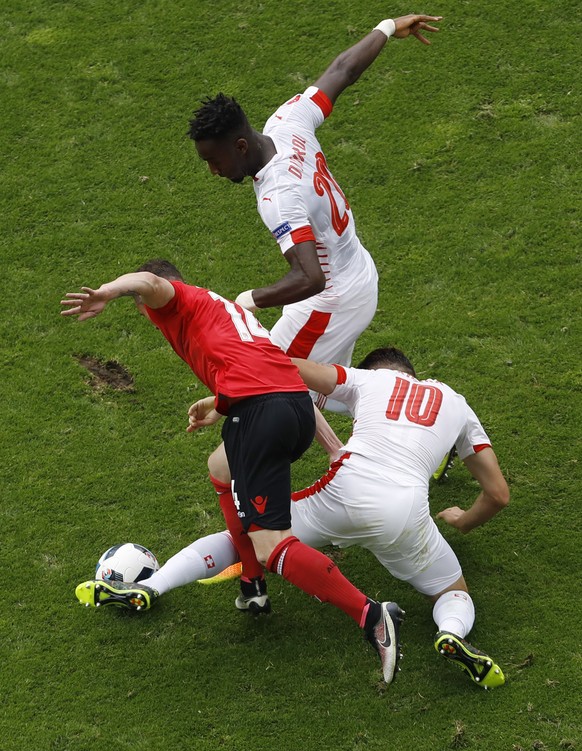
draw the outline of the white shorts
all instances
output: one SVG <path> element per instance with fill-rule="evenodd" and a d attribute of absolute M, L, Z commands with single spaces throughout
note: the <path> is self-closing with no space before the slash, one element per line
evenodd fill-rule
<path fill-rule="evenodd" d="M 312 300 L 309 299 L 283 307 L 282 317 L 275 323 L 270 332 L 272 341 L 293 357 L 298 357 L 324 363 L 333 363 L 345 366 L 350 366 L 356 340 L 368 326 L 373 318 L 377 307 L 377 278 L 374 267 L 364 291 L 358 295 L 351 295 L 349 299 L 342 299 L 340 307 L 334 308 L 331 304 L 328 311 L 314 309 Z M 340 412 L 347 412 L 347 408 L 343 405 L 315 392 L 310 392 L 313 400 L 320 409 L 325 408 Z"/>
<path fill-rule="evenodd" d="M 354 454 L 347 454 L 332 466 L 326 475 L 308 489 L 293 494 L 292 513 L 292 532 L 303 542 L 316 548 L 331 544 L 344 548 L 357 544 L 369 550 L 395 578 L 408 582 L 421 593 L 431 596 L 438 594 L 458 580 L 462 574 L 461 566 L 454 552 L 439 531 L 430 514 L 426 486 L 408 487 L 392 484 L 380 473 L 375 462 Z"/>

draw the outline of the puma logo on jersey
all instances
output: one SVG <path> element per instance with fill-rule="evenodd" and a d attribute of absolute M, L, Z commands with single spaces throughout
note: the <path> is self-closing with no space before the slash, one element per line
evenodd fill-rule
<path fill-rule="evenodd" d="M 267 201 L 272 202 L 272 201 L 271 197 L 263 197 L 262 199 L 263 201 Z"/>
<path fill-rule="evenodd" d="M 258 496 L 250 500 L 255 509 L 259 514 L 263 514 L 265 510 L 267 501 L 268 501 L 268 496 L 262 497 L 263 496 Z"/>

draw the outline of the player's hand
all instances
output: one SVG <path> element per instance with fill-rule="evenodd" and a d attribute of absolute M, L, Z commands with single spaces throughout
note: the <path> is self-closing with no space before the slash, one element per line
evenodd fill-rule
<path fill-rule="evenodd" d="M 462 525 L 461 522 L 466 512 L 458 506 L 454 506 L 443 510 L 436 515 L 436 519 L 441 519 L 451 526 L 460 529 Z"/>
<path fill-rule="evenodd" d="M 110 298 L 106 293 L 100 290 L 96 290 L 86 287 L 82 287 L 80 292 L 65 293 L 67 299 L 59 301 L 62 306 L 68 306 L 68 308 L 61 311 L 61 315 L 66 316 L 78 316 L 78 321 L 83 321 L 95 317 L 101 313 L 106 306 Z"/>
<path fill-rule="evenodd" d="M 193 432 L 203 427 L 211 425 L 218 421 L 221 416 L 214 407 L 214 397 L 207 397 L 198 401 L 191 406 L 188 411 L 189 424 L 187 428 L 187 432 Z"/>
<path fill-rule="evenodd" d="M 408 15 L 394 19 L 396 29 L 393 35 L 397 38 L 405 38 L 411 35 L 415 37 L 424 44 L 430 45 L 430 41 L 421 33 L 422 31 L 429 32 L 438 32 L 439 29 L 426 23 L 429 22 L 438 22 L 442 20 L 442 16 L 414 15 Z"/>

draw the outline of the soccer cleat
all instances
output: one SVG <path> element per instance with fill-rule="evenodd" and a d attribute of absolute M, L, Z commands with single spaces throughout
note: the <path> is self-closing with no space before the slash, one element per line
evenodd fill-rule
<path fill-rule="evenodd" d="M 242 611 L 247 611 L 256 616 L 263 613 L 268 614 L 271 610 L 271 606 L 269 598 L 267 594 L 267 588 L 265 579 L 261 577 L 256 577 L 250 580 L 241 579 L 240 584 L 241 590 L 241 594 L 236 598 L 235 603 L 236 608 Z"/>
<path fill-rule="evenodd" d="M 199 584 L 214 584 L 240 577 L 242 572 L 242 564 L 239 562 L 233 564 L 214 576 L 209 578 L 197 580 Z"/>
<path fill-rule="evenodd" d="M 447 472 L 452 466 L 454 462 L 454 458 L 456 454 L 456 449 L 454 445 L 445 455 L 442 461 L 437 469 L 432 476 L 434 480 L 438 482 L 447 476 Z"/>
<path fill-rule="evenodd" d="M 75 592 L 78 600 L 87 607 L 98 607 L 111 605 L 134 611 L 148 610 L 159 596 L 156 591 L 140 582 L 135 583 L 112 582 L 97 580 L 91 580 L 78 585 Z"/>
<path fill-rule="evenodd" d="M 437 632 L 434 645 L 437 652 L 447 659 L 452 661 L 467 672 L 473 681 L 486 689 L 497 687 L 505 683 L 504 674 L 491 657 L 474 647 L 465 640 L 449 632 Z"/>
<path fill-rule="evenodd" d="M 399 642 L 399 634 L 400 626 L 403 620 L 404 612 L 395 602 L 385 602 L 380 605 L 381 609 L 380 618 L 370 630 L 366 632 L 366 637 L 377 651 L 381 659 L 384 681 L 389 685 L 394 679 L 399 669 L 398 664 L 403 655 L 401 653 L 401 646 Z"/>

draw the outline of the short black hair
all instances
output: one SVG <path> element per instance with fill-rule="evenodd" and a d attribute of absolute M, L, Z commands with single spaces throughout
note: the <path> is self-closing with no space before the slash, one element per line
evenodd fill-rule
<path fill-rule="evenodd" d="M 416 378 L 416 373 L 413 366 L 410 361 L 401 350 L 391 347 L 386 348 L 379 348 L 372 351 L 363 359 L 357 367 L 359 369 L 375 369 L 382 366 L 398 366 L 398 369 L 411 375 Z"/>
<path fill-rule="evenodd" d="M 149 272 L 164 279 L 184 282 L 181 272 L 169 261 L 162 259 L 151 259 L 140 266 L 135 272 Z"/>
<path fill-rule="evenodd" d="M 201 102 L 202 106 L 194 112 L 194 117 L 190 120 L 189 137 L 195 141 L 214 139 L 220 139 L 237 132 L 246 130 L 249 126 L 247 118 L 241 107 L 235 99 L 219 92 L 213 99 L 208 97 Z"/>

